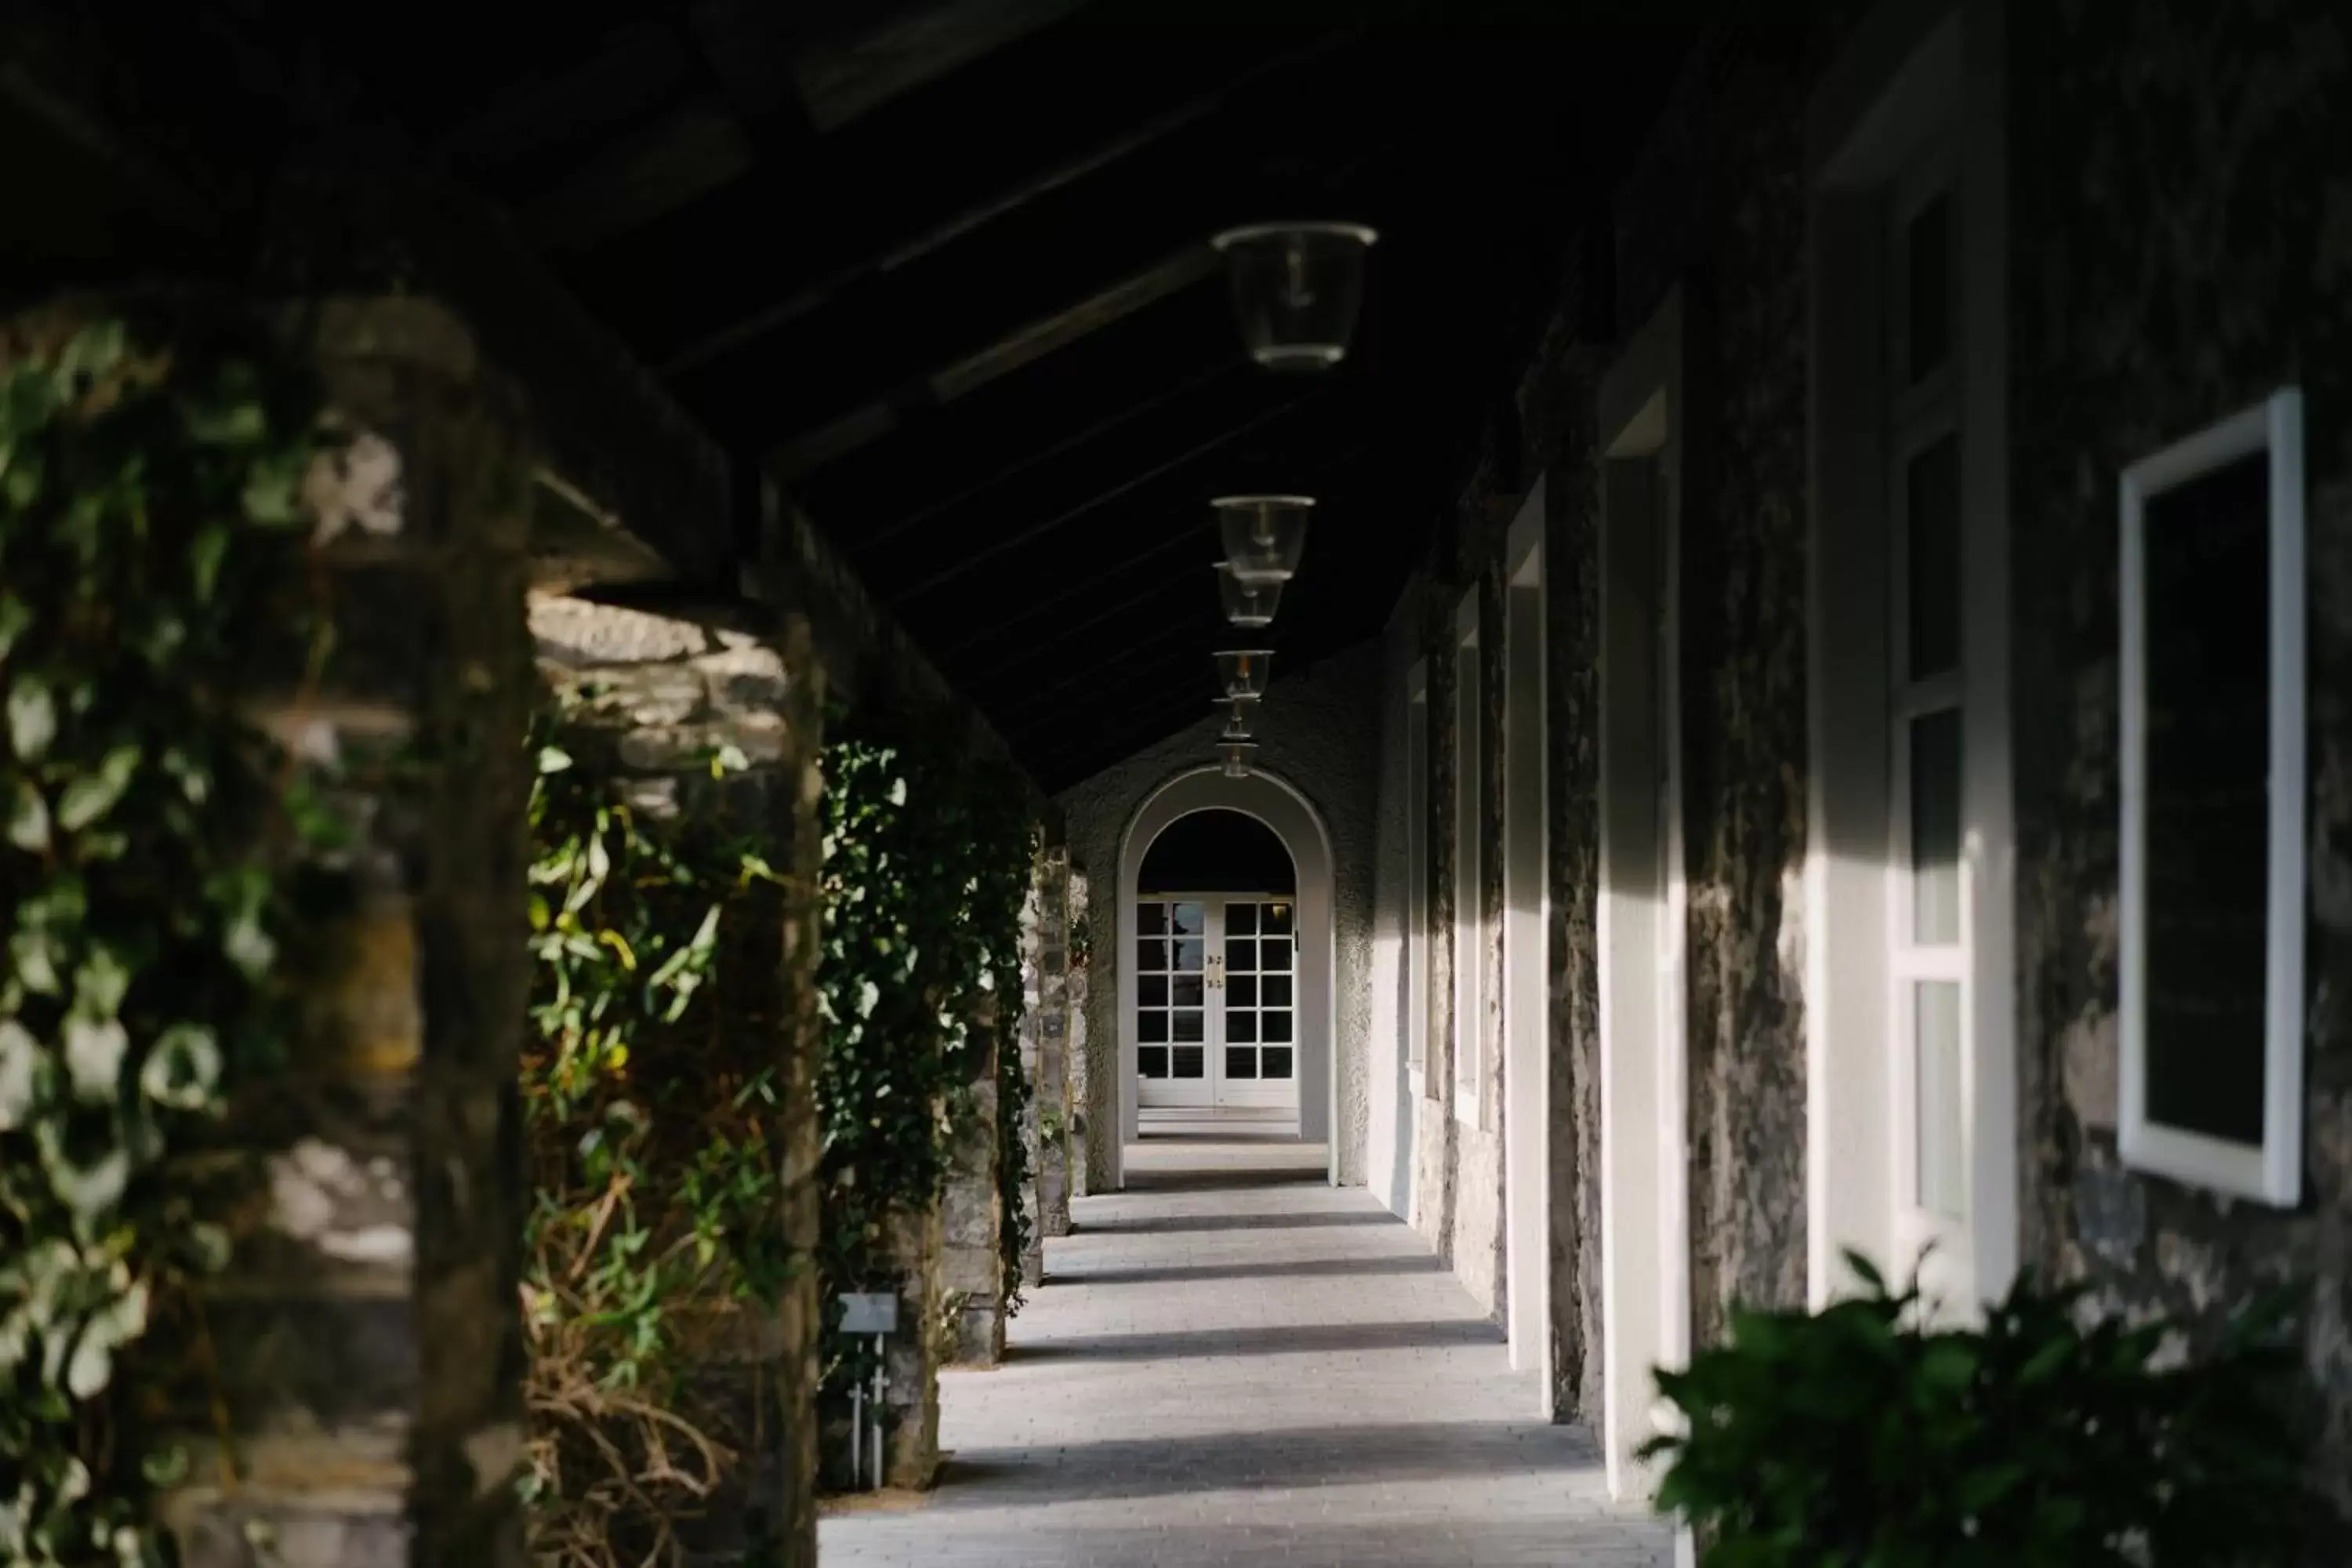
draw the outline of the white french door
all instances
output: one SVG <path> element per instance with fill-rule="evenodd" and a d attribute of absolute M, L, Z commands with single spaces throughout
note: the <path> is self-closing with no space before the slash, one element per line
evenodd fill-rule
<path fill-rule="evenodd" d="M 1142 899 L 1138 904 L 1136 966 L 1138 1105 L 1144 1109 L 1247 1107 L 1297 1109 L 1297 906 L 1292 899 L 1231 895 Z"/>

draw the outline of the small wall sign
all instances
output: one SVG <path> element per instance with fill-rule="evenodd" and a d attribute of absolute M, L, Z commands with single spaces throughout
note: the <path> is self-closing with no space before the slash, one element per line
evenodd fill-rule
<path fill-rule="evenodd" d="M 840 1298 L 842 1308 L 841 1331 L 855 1335 L 895 1333 L 898 1326 L 898 1297 L 893 1292 L 843 1293 Z"/>

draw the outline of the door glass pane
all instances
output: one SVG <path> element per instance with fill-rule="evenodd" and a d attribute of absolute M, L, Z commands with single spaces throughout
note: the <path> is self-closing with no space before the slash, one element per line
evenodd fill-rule
<path fill-rule="evenodd" d="M 1172 999 L 1175 1006 L 1197 1008 L 1204 1005 L 1205 998 L 1203 975 L 1194 974 L 1178 974 L 1172 978 Z"/>
<path fill-rule="evenodd" d="M 1292 1049 L 1286 1047 L 1267 1047 L 1261 1049 L 1262 1077 L 1271 1079 L 1288 1079 L 1292 1075 Z"/>
<path fill-rule="evenodd" d="M 1228 1004 L 1229 1008 L 1247 1008 L 1256 1006 L 1259 982 L 1256 977 L 1249 975 L 1230 976 L 1227 982 Z M 1287 982 L 1284 980 L 1283 984 L 1286 987 Z"/>
<path fill-rule="evenodd" d="M 1171 906 L 1174 931 L 1181 935 L 1199 935 L 1205 930 L 1205 906 L 1196 902 L 1179 902 Z"/>
<path fill-rule="evenodd" d="M 1225 963 L 1229 973 L 1237 972 L 1245 973 L 1254 971 L 1256 967 L 1256 942 L 1250 940 L 1237 940 L 1228 939 L 1225 943 Z"/>
<path fill-rule="evenodd" d="M 1164 1011 L 1149 1010 L 1138 1012 L 1138 1037 L 1140 1042 L 1164 1042 L 1168 1037 L 1168 1016 Z"/>
<path fill-rule="evenodd" d="M 1224 1076 L 1229 1079 L 1255 1079 L 1257 1076 L 1257 1050 L 1252 1047 L 1229 1047 L 1224 1051 Z"/>
<path fill-rule="evenodd" d="M 1961 712 L 1955 709 L 1921 716 L 1909 723 L 1914 939 L 1923 945 L 1949 945 L 1960 941 Z"/>
<path fill-rule="evenodd" d="M 1167 967 L 1167 945 L 1166 941 L 1147 938 L 1139 940 L 1137 950 L 1137 965 L 1139 972 L 1164 971 Z"/>
<path fill-rule="evenodd" d="M 1962 1060 L 1960 987 L 1955 981 L 1923 981 L 1914 984 L 1916 1105 L 1916 1111 L 1918 1206 L 1953 1218 L 1966 1215 L 1968 1201 L 1962 1113 Z"/>
<path fill-rule="evenodd" d="M 1139 1075 L 1144 1078 L 1155 1079 L 1165 1079 L 1169 1071 L 1169 1051 L 1165 1046 L 1139 1047 L 1138 1056 Z"/>
<path fill-rule="evenodd" d="M 1287 934 L 1292 931 L 1293 906 L 1287 903 L 1271 903 L 1264 907 L 1262 930 L 1265 934 Z"/>
<path fill-rule="evenodd" d="M 1164 934 L 1166 928 L 1166 908 L 1162 903 L 1139 903 L 1138 910 L 1138 931 L 1145 936 Z"/>
<path fill-rule="evenodd" d="M 1948 358 L 1952 341 L 1953 292 L 1951 204 L 1948 194 L 1939 193 L 1910 220 L 1906 232 L 1906 284 L 1907 295 L 1907 367 L 1909 382 L 1915 384 L 1943 365 Z"/>
<path fill-rule="evenodd" d="M 1287 940 L 1267 940 L 1259 943 L 1258 966 L 1262 971 L 1288 972 L 1292 967 L 1292 942 Z"/>
<path fill-rule="evenodd" d="M 1250 1043 L 1256 1041 L 1256 1014 L 1243 1010 L 1229 1010 L 1226 1016 L 1227 1039 L 1234 1042 Z"/>
<path fill-rule="evenodd" d="M 1287 1043 L 1292 1040 L 1292 1015 L 1286 1011 L 1269 1011 L 1260 1015 L 1261 1030 L 1260 1038 L 1265 1041 Z"/>
<path fill-rule="evenodd" d="M 1169 980 L 1166 976 L 1151 975 L 1139 978 L 1139 1005 L 1145 1007 L 1166 1006 L 1169 999 Z"/>
<path fill-rule="evenodd" d="M 1258 905 L 1235 901 L 1226 906 L 1226 930 L 1230 935 L 1255 935 L 1257 930 Z"/>
<path fill-rule="evenodd" d="M 1202 1041 L 1204 1037 L 1203 1027 L 1204 1015 L 1201 1010 L 1179 1008 L 1171 1014 L 1173 1037 L 1180 1042 Z"/>
<path fill-rule="evenodd" d="M 1198 1045 L 1188 1045 L 1173 1047 L 1172 1077 L 1179 1079 L 1197 1079 L 1204 1077 L 1204 1047 Z"/>
<path fill-rule="evenodd" d="M 1292 982 L 1288 975 L 1277 974 L 1264 977 L 1260 984 L 1262 987 L 1262 1005 L 1270 1007 L 1288 1007 L 1292 1003 Z"/>
<path fill-rule="evenodd" d="M 1188 938 L 1173 942 L 1173 967 L 1178 971 L 1197 973 L 1202 970 L 1204 956 L 1204 943 L 1201 939 Z"/>
<path fill-rule="evenodd" d="M 1905 467 L 1910 678 L 1917 681 L 1958 668 L 1960 661 L 1959 470 L 1957 433 L 1948 433 L 1913 455 Z"/>

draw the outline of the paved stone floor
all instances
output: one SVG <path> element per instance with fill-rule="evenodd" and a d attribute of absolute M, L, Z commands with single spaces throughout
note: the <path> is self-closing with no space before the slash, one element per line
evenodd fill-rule
<path fill-rule="evenodd" d="M 926 1497 L 838 1510 L 820 1526 L 821 1563 L 1042 1568 L 1051 1565 L 1571 1564 L 1582 1568 L 1661 1568 L 1672 1560 L 1666 1530 L 1645 1515 L 1610 1504 L 1589 1437 L 1535 1419 L 1535 1384 L 1508 1370 L 1503 1340 L 1416 1237 L 1362 1191 L 1324 1185 L 1319 1147 L 1157 1140 L 1130 1152 L 1130 1192 L 1074 1203 L 1078 1235 L 1047 1243 L 1048 1281 L 1013 1325 L 1013 1353 L 1003 1368 L 945 1375 L 942 1442 L 952 1452 L 938 1489 Z"/>

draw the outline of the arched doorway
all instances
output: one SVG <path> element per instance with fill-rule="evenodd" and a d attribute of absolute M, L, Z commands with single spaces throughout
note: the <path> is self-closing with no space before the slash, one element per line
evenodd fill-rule
<path fill-rule="evenodd" d="M 1205 1121 L 1295 1131 L 1298 1116 L 1297 868 L 1284 842 L 1259 819 L 1227 807 L 1210 807 L 1185 815 L 1160 830 L 1145 852 L 1137 881 L 1135 932 L 1137 1089 L 1140 1133 Z"/>
<path fill-rule="evenodd" d="M 1334 941 L 1332 855 L 1328 833 L 1312 805 L 1287 782 L 1258 771 L 1238 780 L 1209 766 L 1171 779 L 1145 799 L 1127 826 L 1119 858 L 1118 974 L 1120 1148 L 1150 1133 L 1151 1122 L 1213 1120 L 1327 1142 L 1331 1124 Z M 1123 1184 L 1123 1152 L 1113 1183 Z"/>

